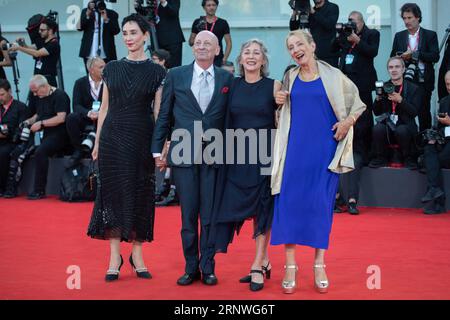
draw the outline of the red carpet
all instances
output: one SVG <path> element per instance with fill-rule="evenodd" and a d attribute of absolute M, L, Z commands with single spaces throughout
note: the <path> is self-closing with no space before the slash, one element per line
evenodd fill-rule
<path fill-rule="evenodd" d="M 262 299 L 266 300 L 301 299 L 450 299 L 450 214 L 435 216 L 424 216 L 420 210 L 375 209 L 363 208 L 361 215 L 356 217 L 345 214 L 335 216 L 330 249 L 327 255 L 328 275 L 331 285 L 329 294 L 320 295 L 313 290 L 313 248 L 298 247 L 299 279 L 300 288 L 294 295 L 285 295 L 281 293 L 280 285 L 283 274 L 283 247 L 270 247 L 270 255 L 273 266 L 272 279 L 267 281 L 263 291 L 255 293 L 248 291 L 248 285 L 238 283 L 238 279 L 247 273 L 254 254 L 254 244 L 251 238 L 251 224 L 246 224 L 226 255 L 217 255 L 216 270 L 220 284 L 212 288 L 198 283 L 188 287 L 178 287 L 175 280 L 185 271 L 180 238 L 180 211 L 178 207 L 156 209 L 155 241 L 144 246 L 145 261 L 153 276 L 153 280 L 141 280 L 131 273 L 130 265 L 125 262 L 118 282 L 106 284 L 103 279 L 108 265 L 108 242 L 90 239 L 85 235 L 93 203 L 77 204 L 63 203 L 54 198 L 33 202 L 20 198 L 11 200 L 0 199 L 0 212 L 2 219 L 0 226 L 0 299 L 202 299 Z M 371 290 L 367 289 L 367 268 L 372 265 L 381 267 L 381 290 Z M 81 290 L 69 290 L 65 284 L 69 275 L 66 271 L 72 264 L 81 268 Z M 123 244 L 122 253 L 127 259 L 131 249 L 131 244 Z"/>

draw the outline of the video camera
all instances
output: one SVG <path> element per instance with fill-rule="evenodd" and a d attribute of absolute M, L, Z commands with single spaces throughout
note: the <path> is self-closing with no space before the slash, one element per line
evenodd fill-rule
<path fill-rule="evenodd" d="M 357 31 L 357 26 L 355 22 L 350 19 L 349 20 L 347 23 L 337 23 L 336 26 L 336 32 L 337 32 L 339 36 L 343 36 L 347 37 L 351 35 L 352 33 L 356 33 Z"/>

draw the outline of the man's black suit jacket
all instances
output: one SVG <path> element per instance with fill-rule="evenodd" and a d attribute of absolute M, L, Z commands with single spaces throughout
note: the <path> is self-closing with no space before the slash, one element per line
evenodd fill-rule
<path fill-rule="evenodd" d="M 380 40 L 380 33 L 374 29 L 370 29 L 365 25 L 360 35 L 361 40 L 350 53 L 354 55 L 354 60 L 351 68 L 346 68 L 345 61 L 346 63 L 346 56 L 352 46 L 346 39 L 341 44 L 337 39 L 335 43 L 335 49 L 341 48 L 340 55 L 339 68 L 355 83 L 360 91 L 369 92 L 375 90 L 375 82 L 378 80 L 377 73 L 374 66 L 374 58 L 378 55 Z"/>
<path fill-rule="evenodd" d="M 108 60 L 116 60 L 117 58 L 114 36 L 118 34 L 120 30 L 118 19 L 118 15 L 115 11 L 107 9 L 107 14 L 109 19 L 109 23 L 103 23 L 102 27 L 103 29 L 103 49 Z M 87 9 L 86 8 L 82 10 L 80 19 L 81 19 L 79 31 L 84 31 L 83 33 L 79 55 L 80 57 L 85 58 L 89 57 L 91 50 L 95 28 L 95 19 L 93 16 L 87 20 L 86 13 Z"/>
<path fill-rule="evenodd" d="M 94 100 L 91 94 L 91 89 L 88 76 L 84 76 L 76 81 L 74 85 L 73 94 L 73 112 L 78 113 L 86 117 L 88 113 L 92 108 L 92 104 Z M 99 93 L 99 97 L 98 101 L 102 101 L 103 85 Z"/>
<path fill-rule="evenodd" d="M 434 90 L 435 84 L 435 76 L 434 63 L 438 62 L 440 57 L 438 41 L 436 32 L 425 29 L 421 27 L 419 33 L 419 43 L 418 47 L 419 55 L 419 60 L 425 63 L 424 79 L 425 81 L 424 85 L 426 90 L 430 92 Z M 393 43 L 391 57 L 397 55 L 397 52 L 406 52 L 408 49 L 409 38 L 408 37 L 409 34 L 408 29 L 400 32 L 396 33 Z"/>
<path fill-rule="evenodd" d="M 170 45 L 184 42 L 185 40 L 181 27 L 179 17 L 180 4 L 180 0 L 168 0 L 165 8 L 160 4 L 158 7 L 158 13 L 160 20 L 156 27 L 158 43 L 161 47 L 166 47 Z"/>
<path fill-rule="evenodd" d="M 403 99 L 402 103 L 398 105 L 396 109 L 396 113 L 403 124 L 407 125 L 411 133 L 416 133 L 418 129 L 415 120 L 417 116 L 422 105 L 423 97 L 422 90 L 415 84 L 409 81 L 404 81 L 403 84 L 404 84 L 403 91 L 401 95 Z M 373 107 L 373 111 L 376 116 L 380 116 L 384 113 L 392 113 L 392 102 L 386 98 L 379 100 L 375 100 Z"/>
<path fill-rule="evenodd" d="M 194 121 L 201 122 L 204 131 L 211 129 L 217 129 L 223 132 L 224 126 L 228 96 L 228 91 L 231 86 L 233 78 L 230 73 L 220 68 L 214 67 L 215 78 L 215 84 L 214 91 L 211 101 L 204 114 L 191 90 L 194 68 L 194 64 L 189 65 L 173 68 L 168 73 L 164 85 L 160 110 L 154 131 L 152 145 L 152 153 L 161 153 L 166 139 L 171 131 L 173 134 L 180 133 L 176 129 L 181 129 L 185 132 L 178 140 L 172 135 L 168 158 L 167 158 L 169 166 L 182 167 L 189 167 L 193 165 L 195 156 L 194 147 Z M 174 162 L 171 156 L 174 148 L 186 138 L 191 139 L 191 150 L 187 160 L 182 163 Z"/>

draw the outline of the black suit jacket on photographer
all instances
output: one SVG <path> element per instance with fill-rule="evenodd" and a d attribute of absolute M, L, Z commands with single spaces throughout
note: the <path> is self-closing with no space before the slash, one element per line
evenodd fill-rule
<path fill-rule="evenodd" d="M 331 49 L 336 36 L 336 24 L 339 18 L 339 9 L 338 5 L 331 3 L 327 0 L 325 0 L 325 4 L 320 8 L 316 10 L 315 14 L 309 15 L 310 31 L 317 46 L 316 50 L 316 54 L 318 58 L 323 60 L 327 58 L 336 58 L 339 54 Z M 297 30 L 300 26 L 300 20 L 290 20 L 290 30 Z"/>
<path fill-rule="evenodd" d="M 450 115 L 450 95 L 448 95 L 440 101 L 439 106 L 439 113 L 446 113 Z M 444 129 L 446 126 L 438 122 L 438 128 L 440 129 Z"/>
<path fill-rule="evenodd" d="M 450 36 L 447 41 L 446 47 L 440 69 L 439 68 L 438 87 L 438 93 L 439 99 L 442 99 L 448 95 L 448 94 L 445 83 L 445 75 L 450 69 Z"/>
<path fill-rule="evenodd" d="M 27 118 L 27 106 L 23 103 L 17 100 L 13 100 L 11 105 L 5 113 L 3 106 L 0 106 L 0 124 L 7 124 L 9 132 L 7 138 L 0 139 L 0 145 L 6 144 L 8 143 L 12 143 L 12 138 L 14 134 L 19 129 L 19 124 Z"/>
<path fill-rule="evenodd" d="M 361 42 L 352 49 L 352 44 L 347 41 L 346 37 L 338 37 L 334 43 L 334 50 L 340 52 L 339 68 L 355 83 L 360 91 L 369 92 L 375 90 L 375 82 L 378 80 L 377 73 L 374 66 L 374 58 L 378 55 L 380 40 L 380 34 L 377 30 L 371 29 L 369 29 L 365 24 L 364 27 L 358 36 L 361 38 Z M 346 66 L 346 56 L 351 51 L 354 56 L 354 60 L 351 66 Z"/>
<path fill-rule="evenodd" d="M 3 67 L 1 65 L 0 70 L 0 79 L 6 79 L 6 75 Z M 1 63 L 4 59 L 3 51 L 0 48 L 0 61 Z M 7 39 L 1 36 L 0 37 L 0 42 L 2 41 L 6 41 L 8 43 Z"/>
<path fill-rule="evenodd" d="M 178 43 L 184 42 L 185 40 L 181 27 L 179 17 L 180 4 L 180 0 L 168 0 L 165 8 L 160 4 L 158 7 L 158 15 L 160 19 L 159 23 L 156 26 L 158 44 L 163 47 Z"/>
<path fill-rule="evenodd" d="M 116 49 L 114 40 L 114 36 L 118 34 L 120 30 L 118 19 L 118 14 L 112 10 L 106 9 L 109 20 L 109 22 L 102 24 L 103 45 L 103 49 L 108 60 L 116 60 L 117 58 Z M 79 53 L 79 57 L 86 58 L 90 56 L 93 39 L 95 31 L 95 20 L 94 15 L 87 20 L 86 14 L 87 8 L 82 10 L 80 20 L 81 18 L 79 32 L 84 30 Z"/>
<path fill-rule="evenodd" d="M 89 78 L 89 76 L 84 76 L 76 81 L 74 85 L 73 94 L 73 112 L 78 113 L 82 115 L 87 118 L 88 112 L 92 110 L 92 105 L 95 100 L 92 96 L 91 92 L 91 88 Z M 103 83 L 99 93 L 98 101 L 102 102 Z"/>
<path fill-rule="evenodd" d="M 436 32 L 420 27 L 419 36 L 419 43 L 418 47 L 419 55 L 419 60 L 425 64 L 424 77 L 424 85 L 426 90 L 430 92 L 434 90 L 435 82 L 435 72 L 433 64 L 438 62 L 440 57 L 438 41 Z M 408 50 L 409 38 L 409 30 L 405 30 L 400 32 L 396 33 L 393 43 L 393 49 L 392 47 L 391 57 L 397 55 L 398 52 L 405 52 Z"/>
<path fill-rule="evenodd" d="M 396 113 L 399 119 L 396 125 L 400 125 L 402 124 L 407 125 L 410 130 L 413 134 L 417 133 L 418 129 L 415 120 L 416 116 L 417 116 L 422 103 L 422 92 L 418 86 L 413 83 L 408 81 L 403 81 L 403 90 L 401 95 L 403 99 L 402 103 L 398 104 L 396 108 Z M 376 116 L 388 113 L 388 114 L 392 114 L 392 102 L 386 97 L 384 97 L 380 100 L 375 99 L 373 107 L 373 111 Z M 396 86 L 396 92 L 399 92 L 400 88 Z"/>

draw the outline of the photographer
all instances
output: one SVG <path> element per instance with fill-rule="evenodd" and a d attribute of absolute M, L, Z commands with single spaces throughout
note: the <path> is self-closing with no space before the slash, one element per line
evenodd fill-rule
<path fill-rule="evenodd" d="M 4 70 L 3 67 L 7 67 L 12 66 L 12 63 L 7 49 L 8 41 L 2 36 L 1 27 L 0 28 L 0 79 L 6 79 L 6 75 Z"/>
<path fill-rule="evenodd" d="M 88 126 L 92 127 L 91 131 L 95 132 L 100 106 L 102 99 L 103 88 L 102 73 L 105 66 L 105 62 L 100 57 L 88 58 L 86 65 L 90 74 L 79 79 L 75 83 L 73 91 L 73 113 L 69 114 L 66 119 L 66 125 L 71 144 L 76 149 L 69 162 L 68 167 L 72 167 L 78 163 L 84 155 L 82 147 L 82 138 Z"/>
<path fill-rule="evenodd" d="M 444 53 L 443 59 L 439 70 L 438 85 L 438 96 L 439 100 L 442 99 L 448 95 L 448 93 L 446 87 L 445 79 L 444 79 L 447 72 L 450 71 L 450 36 L 449 36 L 446 43 Z"/>
<path fill-rule="evenodd" d="M 424 150 L 424 162 L 426 170 L 428 185 L 427 192 L 421 201 L 427 203 L 424 209 L 424 214 L 437 214 L 446 212 L 445 203 L 445 191 L 442 179 L 441 168 L 450 168 L 450 95 L 447 95 L 444 99 L 441 100 L 437 118 L 438 124 L 438 130 L 442 138 L 445 138 L 440 142 L 433 140 L 429 141 Z M 448 71 L 445 76 L 445 81 L 447 92 L 450 94 L 450 71 Z"/>
<path fill-rule="evenodd" d="M 41 37 L 44 41 L 43 47 L 38 49 L 35 45 L 30 46 L 26 45 L 24 37 L 17 39 L 17 43 L 13 44 L 10 50 L 15 51 L 20 51 L 29 55 L 30 55 L 36 59 L 34 73 L 34 75 L 44 75 L 51 86 L 57 87 L 57 64 L 60 57 L 60 46 L 55 34 L 58 28 L 56 22 L 51 19 L 47 18 L 44 22 L 40 24 L 39 31 Z"/>
<path fill-rule="evenodd" d="M 120 33 L 120 29 L 118 19 L 118 14 L 114 11 L 106 8 L 106 5 L 104 1 L 89 1 L 87 8 L 82 10 L 78 27 L 78 31 L 83 31 L 79 56 L 84 59 L 85 67 L 88 59 L 97 56 L 102 58 L 106 63 L 117 59 L 116 48 L 114 40 L 114 36 Z M 86 68 L 87 73 L 89 73 L 87 67 Z"/>
<path fill-rule="evenodd" d="M 24 122 L 32 127 L 30 129 L 33 134 L 38 132 L 41 136 L 41 144 L 37 147 L 34 155 L 35 165 L 34 190 L 28 195 L 28 199 L 33 200 L 41 199 L 45 197 L 45 192 L 47 177 L 49 157 L 54 155 L 58 152 L 63 150 L 68 143 L 68 139 L 65 124 L 66 115 L 70 113 L 70 99 L 65 92 L 49 84 L 46 78 L 41 75 L 34 75 L 30 82 L 30 90 L 36 98 L 30 108 L 33 116 Z"/>
<path fill-rule="evenodd" d="M 230 32 L 230 28 L 227 21 L 224 19 L 218 18 L 216 15 L 217 8 L 219 4 L 219 0 L 202 0 L 202 6 L 207 16 L 202 16 L 194 21 L 192 25 L 191 33 L 189 41 L 189 45 L 192 47 L 194 43 L 195 38 L 198 33 L 203 30 L 208 30 L 215 34 L 219 41 L 220 51 L 219 55 L 215 57 L 214 64 L 219 67 L 222 66 L 225 61 L 227 61 L 232 49 L 232 42 Z M 224 51 L 222 41 L 224 37 L 226 45 L 225 53 Z"/>
<path fill-rule="evenodd" d="M 159 21 L 156 25 L 157 38 L 160 48 L 169 51 L 170 55 L 170 59 L 168 64 L 169 68 L 181 66 L 182 62 L 182 45 L 185 40 L 181 27 L 179 18 L 180 0 L 160 0 L 157 10 Z"/>
<path fill-rule="evenodd" d="M 390 80 L 383 86 L 382 92 L 377 90 L 377 96 L 373 108 L 375 116 L 378 116 L 377 123 L 373 129 L 372 146 L 375 158 L 369 163 L 369 167 L 374 168 L 385 167 L 388 163 L 388 153 L 387 146 L 393 144 L 398 144 L 406 167 L 412 170 L 417 169 L 417 164 L 412 154 L 412 146 L 413 139 L 417 133 L 417 127 L 415 119 L 421 105 L 422 95 L 418 86 L 408 81 L 404 81 L 403 77 L 405 70 L 405 64 L 401 57 L 392 57 L 388 60 L 387 67 L 390 76 Z"/>
<path fill-rule="evenodd" d="M 320 59 L 325 61 L 334 67 L 338 66 L 338 54 L 332 50 L 332 44 L 336 36 L 336 26 L 339 16 L 339 6 L 326 0 L 314 0 L 315 6 L 310 9 L 309 18 L 309 28 L 312 35 L 317 46 L 316 51 L 316 56 Z M 300 23 L 299 14 L 301 14 L 294 9 L 290 22 L 290 31 L 300 29 Z"/>
<path fill-rule="evenodd" d="M 4 79 L 0 79 L 0 197 L 2 197 L 5 191 L 11 152 L 15 147 L 17 143 L 14 138 L 14 136 L 19 129 L 19 124 L 26 118 L 26 105 L 19 101 L 13 99 L 10 83 Z"/>
<path fill-rule="evenodd" d="M 437 35 L 434 31 L 424 29 L 419 25 L 422 21 L 422 14 L 418 5 L 414 3 L 407 3 L 401 7 L 401 16 L 407 29 L 396 34 L 393 42 L 393 46 L 391 56 L 399 56 L 405 61 L 407 69 L 411 69 L 413 74 L 412 78 L 422 91 L 423 100 L 418 114 L 420 126 L 420 131 L 430 128 L 432 124 L 431 119 L 430 105 L 432 93 L 435 85 L 435 72 L 433 64 L 439 62 L 439 51 Z"/>
<path fill-rule="evenodd" d="M 366 104 L 367 108 L 359 118 L 354 128 L 354 133 L 353 148 L 355 163 L 355 170 L 343 176 L 348 176 L 350 191 L 349 189 L 348 209 L 349 213 L 356 215 L 359 211 L 356 206 L 359 194 L 359 184 L 362 166 L 368 163 L 368 154 L 370 149 L 371 137 L 371 133 L 373 126 L 373 114 L 372 116 L 373 105 L 372 92 L 375 88 L 375 83 L 378 79 L 374 64 L 374 60 L 378 53 L 380 41 L 380 33 L 376 30 L 369 29 L 365 24 L 363 16 L 360 12 L 354 11 L 349 14 L 349 23 L 344 25 L 338 37 L 334 43 L 333 49 L 340 53 L 339 67 L 358 87 L 360 98 Z"/>

